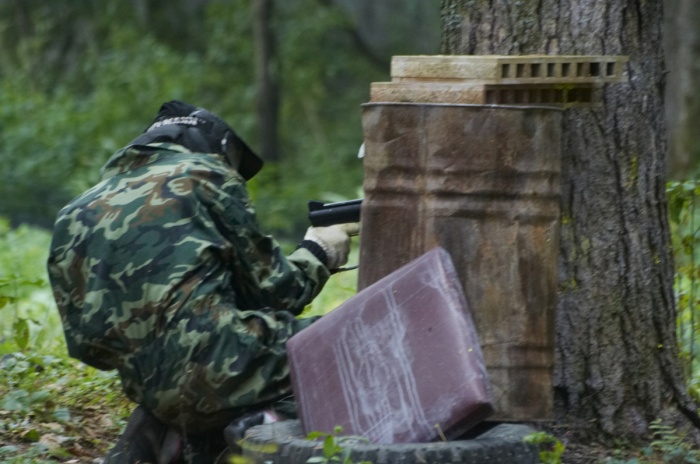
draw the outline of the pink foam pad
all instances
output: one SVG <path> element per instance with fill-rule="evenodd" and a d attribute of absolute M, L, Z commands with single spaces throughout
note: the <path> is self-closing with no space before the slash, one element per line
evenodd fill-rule
<path fill-rule="evenodd" d="M 449 438 L 460 434 L 488 417 L 493 411 L 486 369 L 468 306 L 449 254 L 443 248 L 435 248 L 363 290 L 314 324 L 291 338 L 287 344 L 294 392 L 298 401 L 300 418 L 305 433 L 316 431 L 331 433 L 336 426 L 341 426 L 344 434 L 362 436 L 377 444 L 430 442 L 444 435 Z"/>

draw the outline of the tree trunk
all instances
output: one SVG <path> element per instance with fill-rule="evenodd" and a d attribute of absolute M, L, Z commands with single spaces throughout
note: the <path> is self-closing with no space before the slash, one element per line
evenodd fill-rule
<path fill-rule="evenodd" d="M 581 439 L 645 438 L 650 422 L 662 416 L 684 426 L 691 423 L 700 428 L 696 406 L 688 396 L 678 356 L 675 329 L 675 306 L 673 294 L 673 266 L 665 197 L 665 167 L 666 145 L 663 101 L 664 79 L 661 0 L 536 0 L 511 1 L 443 0 L 443 52 L 451 54 L 522 54 L 627 55 L 630 59 L 626 69 L 629 82 L 605 86 L 602 109 L 569 109 L 564 116 L 562 172 L 562 221 L 560 247 L 555 382 L 556 419 L 578 432 Z"/>
<path fill-rule="evenodd" d="M 257 88 L 257 124 L 260 137 L 260 154 L 266 161 L 275 161 L 279 159 L 278 125 L 279 103 L 279 87 L 274 38 L 271 21 L 274 8 L 274 0 L 252 0 L 255 66 L 255 76 Z"/>

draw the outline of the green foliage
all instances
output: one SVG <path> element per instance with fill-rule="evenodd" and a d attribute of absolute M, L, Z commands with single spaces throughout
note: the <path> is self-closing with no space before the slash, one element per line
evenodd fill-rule
<path fill-rule="evenodd" d="M 129 403 L 121 393 L 118 377 L 113 373 L 100 372 L 65 358 L 35 354 L 14 353 L 3 356 L 0 365 L 0 441 L 17 444 L 0 448 L 0 462 L 46 462 L 40 459 L 71 457 L 88 448 L 98 448 L 103 452 L 122 427 Z"/>
<path fill-rule="evenodd" d="M 700 179 L 681 182 L 669 182 L 667 189 L 669 204 L 669 214 L 672 230 L 672 239 L 676 272 L 674 285 L 678 314 L 677 326 L 681 357 L 684 362 L 690 391 L 700 401 L 700 357 L 698 353 L 700 346 Z"/>
<path fill-rule="evenodd" d="M 354 269 L 333 274 L 323 290 L 305 309 L 300 317 L 323 316 L 339 306 L 357 293 L 357 279 L 358 273 L 357 269 Z M 348 266 L 356 265 L 358 261 L 359 249 L 358 239 L 353 237 L 351 246 L 352 248 Z"/>
<path fill-rule="evenodd" d="M 638 452 L 630 453 L 620 449 L 614 451 L 615 458 L 604 461 L 609 464 L 695 464 L 700 463 L 700 451 L 694 448 L 691 442 L 684 437 L 679 435 L 677 430 L 658 419 L 650 423 L 650 431 L 652 434 L 652 440 L 648 445 Z"/>
<path fill-rule="evenodd" d="M 0 152 L 7 161 L 0 164 L 0 194 L 4 199 L 1 213 L 14 213 L 29 219 L 33 215 L 50 219 L 68 199 L 99 180 L 99 169 L 113 152 L 143 130 L 162 101 L 172 98 L 193 99 L 195 94 L 188 92 L 197 80 L 200 66 L 197 58 L 191 55 L 181 56 L 147 36 L 141 37 L 131 29 L 116 29 L 106 40 L 110 51 L 88 54 L 85 58 L 91 79 L 89 88 L 76 89 L 79 83 L 60 81 L 49 92 L 35 88 L 22 72 L 5 75 L 0 82 L 0 108 L 2 124 L 0 128 Z M 146 68 L 153 73 L 143 73 Z"/>
<path fill-rule="evenodd" d="M 317 456 L 307 459 L 306 463 L 311 464 L 332 463 L 337 462 L 343 464 L 355 464 L 350 458 L 350 451 L 342 446 L 344 442 L 349 442 L 368 441 L 361 437 L 351 436 L 341 436 L 343 430 L 341 426 L 336 426 L 333 433 L 319 432 L 312 432 L 308 434 L 307 439 L 312 440 L 322 440 L 323 444 L 323 456 Z M 356 464 L 373 464 L 367 461 L 363 461 Z"/>
<path fill-rule="evenodd" d="M 386 70 L 376 68 L 354 45 L 349 19 L 332 5 L 324 5 L 314 0 L 298 0 L 279 3 L 279 11 L 275 19 L 279 57 L 278 70 L 281 85 L 280 128 L 281 150 L 279 163 L 267 166 L 254 182 L 253 193 L 263 222 L 274 234 L 281 234 L 296 240 L 308 225 L 306 218 L 306 200 L 338 201 L 361 197 L 362 163 L 356 156 L 362 142 L 361 113 L 360 105 L 369 99 L 369 82 L 388 79 Z"/>
<path fill-rule="evenodd" d="M 657 419 L 650 424 L 650 428 L 653 435 L 653 439 L 648 448 L 644 449 L 644 454 L 649 456 L 656 454 L 664 458 L 664 463 L 700 463 L 700 452 L 691 445 L 690 441 L 679 435 L 673 427 L 663 423 L 661 419 Z"/>
<path fill-rule="evenodd" d="M 117 374 L 101 372 L 66 358 L 65 345 L 60 320 L 48 283 L 45 266 L 50 238 L 47 232 L 25 226 L 10 228 L 7 220 L 0 218 L 0 441 L 20 444 L 0 447 L 0 462 L 46 462 L 50 459 L 67 457 L 87 447 L 106 447 L 100 440 L 115 436 L 121 425 L 128 403 L 122 394 Z M 102 427 L 101 438 L 83 433 L 85 428 Z"/>
<path fill-rule="evenodd" d="M 255 459 L 248 456 L 236 455 L 231 456 L 228 460 L 229 464 L 255 464 L 258 462 L 270 462 L 265 458 L 278 452 L 279 448 L 279 445 L 275 443 L 265 443 L 261 444 L 252 442 L 244 438 L 238 441 L 237 443 L 244 452 L 249 455 L 255 456 Z"/>
<path fill-rule="evenodd" d="M 562 442 L 555 437 L 545 432 L 534 432 L 524 437 L 524 441 L 527 443 L 536 445 L 538 447 L 540 462 L 544 464 L 562 464 L 562 456 L 565 450 L 565 447 Z"/>
<path fill-rule="evenodd" d="M 16 352 L 40 351 L 46 354 L 57 354 L 65 351 L 60 322 L 48 284 L 45 266 L 50 238 L 49 233 L 24 226 L 12 230 L 6 220 L 0 219 L 0 355 Z"/>
<path fill-rule="evenodd" d="M 2 363 L 3 373 L 7 384 L 10 388 L 0 401 L 0 409 L 11 412 L 15 412 L 19 415 L 25 415 L 32 414 L 41 420 L 64 422 L 70 419 L 70 413 L 66 408 L 58 407 L 54 402 L 50 391 L 36 384 L 37 375 L 48 369 L 56 368 L 61 359 L 48 356 L 28 356 L 20 353 L 4 356 Z"/>
<path fill-rule="evenodd" d="M 195 2 L 155 0 L 133 7 L 132 2 L 85 2 L 31 0 L 0 4 L 0 96 L 0 198 L 0 214 L 49 227 L 57 210 L 72 197 L 99 179 L 99 169 L 109 156 L 143 130 L 163 101 L 178 98 L 212 109 L 226 119 L 254 148 L 257 144 L 251 2 L 244 0 L 214 0 Z M 362 180 L 362 165 L 355 155 L 362 140 L 360 104 L 367 101 L 370 81 L 387 79 L 386 69 L 378 69 L 354 43 L 352 25 L 334 4 L 309 0 L 277 3 L 273 23 L 278 51 L 275 65 L 281 84 L 280 128 L 281 151 L 278 162 L 270 163 L 249 186 L 265 229 L 295 243 L 306 226 L 306 199 L 330 200 L 355 198 Z"/>

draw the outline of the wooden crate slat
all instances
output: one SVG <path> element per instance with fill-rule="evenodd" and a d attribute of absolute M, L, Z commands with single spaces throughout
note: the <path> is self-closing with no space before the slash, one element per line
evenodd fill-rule
<path fill-rule="evenodd" d="M 393 56 L 391 66 L 392 82 L 420 82 L 424 81 L 439 82 L 461 81 L 478 82 L 486 84 L 539 84 L 554 83 L 563 84 L 602 83 L 619 82 L 626 79 L 622 69 L 629 58 L 622 56 L 565 56 L 543 55 L 504 56 L 498 55 L 417 55 L 413 56 Z"/>

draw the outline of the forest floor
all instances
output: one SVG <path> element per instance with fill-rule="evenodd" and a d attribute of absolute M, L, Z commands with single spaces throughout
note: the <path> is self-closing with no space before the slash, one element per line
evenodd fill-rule
<path fill-rule="evenodd" d="M 569 444 L 566 449 L 561 462 L 564 464 L 597 464 L 601 463 L 612 464 L 651 464 L 672 462 L 676 461 L 668 461 L 661 457 L 640 457 L 641 452 L 637 451 L 624 450 L 607 448 L 602 446 L 595 446 L 580 444 Z"/>
<path fill-rule="evenodd" d="M 62 462 L 79 464 L 88 463 L 100 463 L 109 448 L 117 440 L 124 421 L 114 417 L 113 413 L 90 409 L 74 411 L 75 419 L 68 423 L 50 422 L 36 423 L 36 418 L 28 417 L 19 423 L 7 419 L 7 411 L 0 411 L 0 451 L 0 464 L 37 464 Z"/>
<path fill-rule="evenodd" d="M 119 437 L 112 425 L 100 429 L 99 423 L 112 420 L 98 413 L 91 417 L 87 414 L 84 419 L 87 424 L 94 424 L 82 430 L 73 430 L 73 436 L 62 442 L 58 434 L 51 432 L 43 435 L 39 442 L 31 442 L 16 435 L 0 431 L 0 464 L 40 464 L 59 463 L 82 464 L 98 464 L 111 446 Z M 569 444 L 561 458 L 561 464 L 632 464 L 691 463 L 700 461 L 686 460 L 673 460 L 658 456 L 640 456 L 640 451 L 631 451 L 579 444 Z M 553 464 L 558 461 L 542 461 Z"/>
<path fill-rule="evenodd" d="M 6 411 L 0 411 L 0 464 L 40 464 L 59 463 L 82 464 L 98 464 L 111 446 L 118 438 L 120 431 L 125 423 L 125 418 L 111 410 L 106 411 L 93 408 L 72 411 L 73 420 L 68 423 L 38 422 L 36 417 L 27 417 L 18 424 L 11 425 L 7 419 L 8 415 Z M 543 463 L 555 464 L 560 462 L 564 464 L 649 464 L 676 463 L 696 463 L 700 462 L 685 452 L 674 457 L 668 454 L 664 455 L 656 451 L 613 449 L 604 446 L 575 443 L 566 443 L 566 448 L 560 460 L 542 460 Z"/>
<path fill-rule="evenodd" d="M 45 464 L 58 462 L 76 464 L 98 463 L 119 436 L 134 405 L 123 396 L 118 378 L 115 373 L 97 371 L 73 360 L 44 356 L 30 356 L 17 353 L 0 358 L 0 464 Z M 591 444 L 576 443 L 569 438 L 570 433 L 560 430 L 549 431 L 548 439 L 555 438 L 566 447 L 560 460 L 553 456 L 543 462 L 554 464 L 561 462 L 565 464 L 633 464 L 700 463 L 700 452 L 690 447 L 673 429 L 658 424 L 653 442 L 643 448 L 625 447 L 622 443 L 613 448 Z"/>

